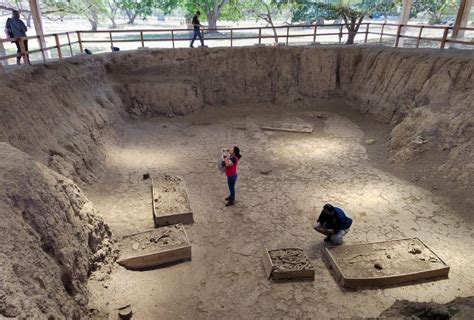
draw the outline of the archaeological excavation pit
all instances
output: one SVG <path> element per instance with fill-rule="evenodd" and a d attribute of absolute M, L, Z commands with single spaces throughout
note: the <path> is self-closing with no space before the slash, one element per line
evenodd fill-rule
<path fill-rule="evenodd" d="M 372 46 L 259 47 L 162 50 L 147 50 L 71 58 L 60 62 L 16 69 L 0 76 L 0 204 L 1 212 L 0 317 L 27 319 L 106 319 L 130 304 L 134 319 L 244 319 L 377 317 L 397 300 L 444 304 L 460 297 L 468 300 L 474 286 L 473 215 L 474 58 L 470 52 L 395 49 Z M 344 240 L 347 245 L 418 237 L 450 267 L 448 279 L 366 290 L 348 290 L 339 284 L 322 259 L 327 243 L 313 229 L 314 222 L 327 201 L 342 208 L 354 221 Z M 138 271 L 119 266 L 121 238 L 155 228 L 150 179 L 143 179 L 146 172 L 152 178 L 166 175 L 182 177 L 193 221 L 183 226 L 192 247 L 192 261 Z M 314 281 L 274 282 L 266 278 L 262 255 L 264 248 L 301 248 L 314 269 Z M 238 145 L 241 150 L 236 206 L 224 207 L 224 198 L 228 195 L 226 177 L 215 167 L 222 148 Z M 263 130 L 278 123 L 292 130 Z"/>

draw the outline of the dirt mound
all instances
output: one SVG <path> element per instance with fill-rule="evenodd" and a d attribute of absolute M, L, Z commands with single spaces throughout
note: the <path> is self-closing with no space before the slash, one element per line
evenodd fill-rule
<path fill-rule="evenodd" d="M 2 157 L 0 164 L 0 209 L 1 217 L 0 232 L 2 236 L 0 242 L 0 315 L 23 319 L 52 318 L 63 317 L 69 319 L 79 319 L 85 317 L 88 300 L 87 279 L 91 272 L 97 269 L 106 255 L 111 253 L 110 231 L 100 218 L 96 217 L 94 208 L 72 181 L 34 161 L 28 155 L 5 143 L 0 143 L 0 153 Z"/>
<path fill-rule="evenodd" d="M 432 302 L 428 303 L 424 302 L 414 302 L 406 300 L 397 300 L 393 305 L 383 312 L 380 316 L 381 319 L 398 319 L 402 318 L 407 319 L 429 319 L 446 320 L 450 319 L 457 320 L 467 320 L 472 319 L 472 315 L 474 311 L 474 296 L 469 297 L 459 298 L 445 304 L 440 304 Z"/>
<path fill-rule="evenodd" d="M 80 181 L 90 182 L 96 179 L 101 165 L 106 157 L 103 146 L 106 141 L 113 136 L 113 128 L 120 125 L 122 110 L 121 100 L 105 78 L 104 62 L 100 59 L 77 59 L 76 61 L 56 63 L 47 65 L 39 65 L 32 68 L 22 68 L 0 77 L 0 90 L 2 97 L 0 101 L 0 141 L 4 141 L 32 156 L 37 160 L 70 178 Z"/>

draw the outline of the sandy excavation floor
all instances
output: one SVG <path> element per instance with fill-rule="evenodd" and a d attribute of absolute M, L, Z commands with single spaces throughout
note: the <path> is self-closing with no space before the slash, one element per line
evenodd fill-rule
<path fill-rule="evenodd" d="M 195 223 L 186 229 L 192 245 L 192 261 L 166 268 L 142 272 L 129 271 L 117 266 L 108 281 L 90 280 L 91 308 L 97 309 L 96 318 L 107 319 L 107 312 L 118 305 L 131 304 L 135 314 L 134 319 L 319 319 L 356 316 L 371 317 L 377 316 L 398 298 L 421 301 L 447 302 L 458 296 L 472 295 L 474 276 L 472 272 L 474 239 L 472 213 L 451 207 L 456 201 L 454 195 L 424 188 L 395 171 L 386 159 L 387 130 L 383 126 L 342 108 L 341 103 L 323 101 L 306 108 L 287 110 L 269 105 L 252 105 L 216 108 L 206 108 L 202 113 L 172 119 L 156 118 L 144 121 L 130 121 L 124 128 L 118 143 L 110 146 L 106 173 L 101 181 L 87 190 L 88 197 L 94 202 L 116 237 L 153 228 L 149 180 L 142 180 L 142 173 L 169 173 L 184 176 L 194 214 Z M 346 244 L 418 236 L 451 266 L 450 279 L 384 290 L 348 291 L 337 284 L 321 259 L 322 237 L 313 231 L 312 225 L 325 202 L 331 202 L 344 208 L 354 220 L 352 230 L 346 237 Z M 272 283 L 266 279 L 261 256 L 263 247 L 303 247 L 316 270 L 314 282 Z M 218 171 L 216 163 L 221 147 L 238 143 L 243 153 L 237 187 L 237 206 L 225 209 L 223 199 L 228 195 L 225 177 Z M 306 122 L 315 125 L 313 134 L 301 134 L 263 131 L 258 128 L 264 121 Z M 235 129 L 235 123 L 246 124 L 247 130 Z M 377 139 L 374 145 L 365 145 L 366 139 Z M 259 172 L 271 170 L 267 176 Z"/>

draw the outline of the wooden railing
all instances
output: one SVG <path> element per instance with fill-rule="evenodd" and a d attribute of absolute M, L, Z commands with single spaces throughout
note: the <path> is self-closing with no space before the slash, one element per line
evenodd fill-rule
<path fill-rule="evenodd" d="M 167 47 L 175 48 L 184 43 L 188 44 L 192 37 L 193 29 L 144 29 L 140 30 L 121 30 L 79 31 L 11 39 L 0 39 L 0 69 L 3 69 L 10 59 L 40 53 L 40 58 L 31 60 L 45 62 L 49 60 L 57 60 L 83 53 L 87 46 L 93 46 L 91 51 L 98 52 L 109 51 L 111 47 L 121 44 L 134 43 L 143 48 L 149 43 L 158 43 Z M 337 41 L 326 41 L 326 43 L 342 43 L 343 38 L 349 34 L 344 25 L 340 24 L 332 25 L 295 25 L 279 26 L 275 28 L 267 27 L 221 28 L 212 32 L 204 31 L 203 36 L 205 41 L 213 45 L 234 47 L 240 41 L 247 41 L 244 45 L 249 45 L 248 40 L 255 40 L 256 44 L 261 44 L 268 40 L 285 44 L 314 44 L 318 42 L 322 42 L 329 37 L 337 36 Z M 386 23 L 362 23 L 356 35 L 356 43 L 376 43 L 398 47 L 406 40 L 412 42 L 409 46 L 420 48 L 422 41 L 429 41 L 434 48 L 433 42 L 439 49 L 444 49 L 449 44 L 461 45 L 469 49 L 474 49 L 474 28 L 459 28 L 465 32 L 472 32 L 472 38 L 462 39 L 451 39 L 453 27 L 445 26 L 413 25 L 405 25 Z M 17 40 L 20 46 L 20 53 L 5 53 L 5 44 L 10 44 L 10 48 L 15 48 L 13 44 Z M 21 40 L 36 40 L 38 48 L 26 50 Z M 441 32 L 438 37 L 434 36 L 423 36 L 425 31 L 434 31 Z M 96 47 L 104 44 L 108 44 L 105 49 Z M 295 42 L 294 39 L 305 41 Z M 46 46 L 48 42 L 54 44 Z"/>

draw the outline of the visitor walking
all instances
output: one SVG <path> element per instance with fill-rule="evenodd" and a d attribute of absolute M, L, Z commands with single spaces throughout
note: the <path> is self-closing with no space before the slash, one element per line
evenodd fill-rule
<path fill-rule="evenodd" d="M 20 18 L 20 12 L 17 10 L 13 10 L 11 18 L 7 19 L 5 27 L 5 31 L 10 38 L 22 38 L 27 36 L 26 34 L 27 28 L 23 21 Z M 17 39 L 15 42 L 17 49 L 17 64 L 20 65 L 21 57 L 21 42 L 23 42 L 24 50 L 28 51 L 28 39 Z M 24 63 L 31 64 L 29 60 L 29 56 L 27 53 L 24 57 Z"/>
<path fill-rule="evenodd" d="M 201 47 L 204 47 L 204 43 L 201 32 L 200 28 L 203 27 L 200 23 L 199 19 L 200 13 L 200 11 L 196 11 L 195 15 L 193 16 L 192 23 L 194 29 L 194 33 L 193 38 L 191 42 L 190 47 L 194 47 L 193 45 L 196 38 L 200 38 L 199 39 L 201 43 Z"/>
<path fill-rule="evenodd" d="M 350 228 L 352 224 L 352 219 L 346 216 L 346 215 L 342 209 L 335 207 L 330 204 L 325 204 L 321 213 L 318 219 L 314 228 L 318 232 L 323 234 L 327 237 L 323 240 L 327 242 L 330 241 L 337 245 L 341 245 L 343 242 L 343 237 L 348 233 Z"/>
<path fill-rule="evenodd" d="M 237 168 L 239 161 L 241 157 L 240 153 L 240 149 L 236 146 L 235 146 L 224 151 L 228 152 L 223 157 L 223 163 L 225 167 L 225 171 L 227 179 L 230 195 L 224 199 L 228 202 L 224 206 L 231 206 L 235 204 L 235 187 L 237 180 L 238 175 L 237 174 Z"/>

